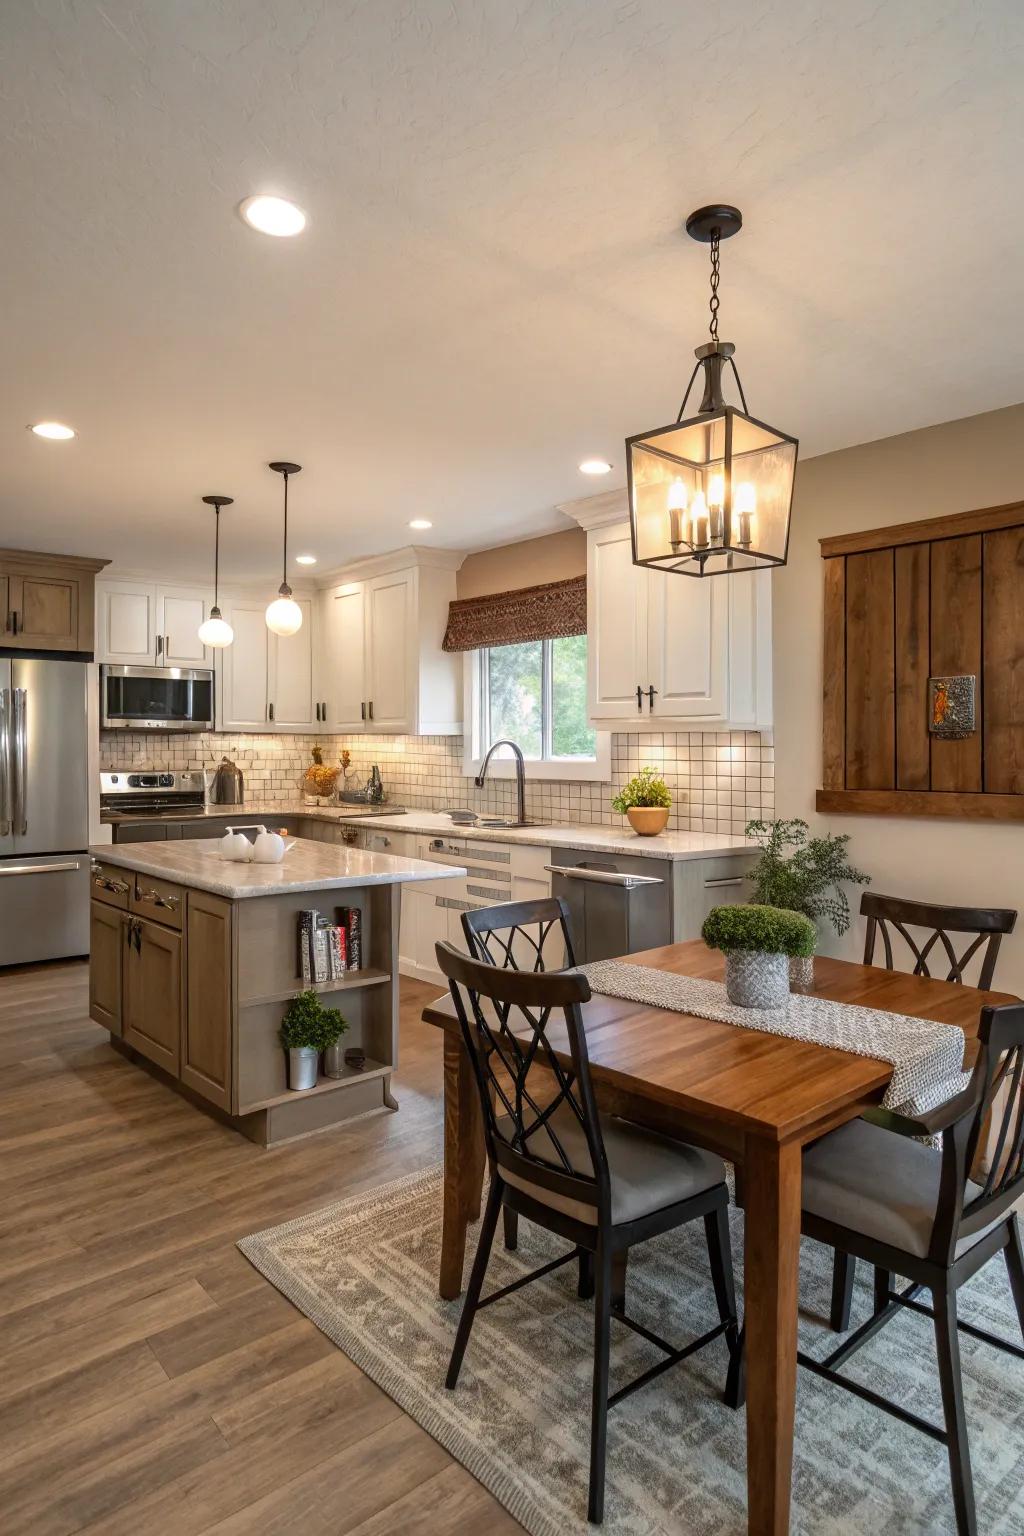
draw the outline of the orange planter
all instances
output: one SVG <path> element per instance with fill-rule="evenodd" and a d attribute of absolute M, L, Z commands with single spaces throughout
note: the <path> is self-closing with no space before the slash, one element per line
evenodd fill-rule
<path fill-rule="evenodd" d="M 652 836 L 661 833 L 667 825 L 670 813 L 668 807 L 632 807 L 627 812 L 627 817 L 634 831 L 640 836 Z"/>

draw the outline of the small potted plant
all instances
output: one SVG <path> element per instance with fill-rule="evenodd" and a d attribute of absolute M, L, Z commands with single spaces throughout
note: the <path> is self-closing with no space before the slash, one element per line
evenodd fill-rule
<path fill-rule="evenodd" d="M 850 835 L 808 837 L 809 827 L 805 820 L 797 818 L 768 821 L 752 820 L 746 825 L 746 836 L 756 839 L 763 851 L 749 874 L 754 902 L 802 913 L 814 922 L 828 921 L 840 937 L 850 926 L 850 907 L 843 883 L 869 884 L 869 877 L 851 865 L 847 851 Z M 813 984 L 814 953 L 793 959 L 790 968 L 792 985 L 806 987 Z M 786 858 L 785 849 L 795 850 Z"/>
<path fill-rule="evenodd" d="M 324 1070 L 326 1077 L 339 1078 L 343 1075 L 345 1065 L 344 1054 L 340 1040 L 350 1027 L 338 1008 L 323 1008 L 323 1023 L 325 1043 L 324 1050 Z"/>
<path fill-rule="evenodd" d="M 291 1000 L 282 1021 L 279 1037 L 288 1057 L 288 1087 L 294 1091 L 306 1091 L 316 1086 L 320 1054 L 336 1044 L 347 1026 L 337 1009 L 325 1009 L 314 989 L 307 989 Z"/>
<path fill-rule="evenodd" d="M 814 925 L 806 915 L 784 909 L 760 905 L 729 905 L 716 907 L 709 912 L 702 929 L 702 936 L 709 947 L 724 951 L 726 958 L 726 988 L 729 1001 L 741 1007 L 766 1009 L 784 1007 L 790 993 L 789 958 L 812 955 L 816 938 Z"/>
<path fill-rule="evenodd" d="M 663 831 L 668 821 L 671 804 L 671 795 L 664 781 L 652 767 L 644 767 L 635 775 L 612 800 L 612 808 L 620 814 L 626 815 L 634 831 L 641 836 L 656 835 Z"/>

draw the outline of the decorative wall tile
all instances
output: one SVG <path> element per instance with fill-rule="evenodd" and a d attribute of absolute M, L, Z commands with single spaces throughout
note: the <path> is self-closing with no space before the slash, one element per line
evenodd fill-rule
<path fill-rule="evenodd" d="M 301 778 L 315 744 L 321 747 L 326 762 L 336 761 L 343 746 L 350 750 L 357 783 L 364 784 L 374 763 L 379 765 L 390 800 L 412 808 L 441 810 L 463 805 L 485 814 L 507 814 L 513 807 L 514 785 L 507 779 L 489 781 L 481 791 L 462 771 L 462 738 L 397 736 L 277 736 L 228 733 L 134 733 L 108 730 L 100 735 L 101 767 L 114 770 L 212 768 L 227 754 L 243 769 L 247 799 L 273 803 L 294 801 L 301 793 Z M 612 736 L 610 782 L 527 780 L 526 815 L 542 823 L 625 826 L 626 820 L 611 810 L 610 797 L 642 766 L 652 765 L 662 773 L 674 798 L 669 824 L 672 829 L 730 833 L 741 831 L 750 817 L 772 817 L 774 805 L 774 750 L 769 739 L 755 732 L 693 732 L 685 733 L 617 733 Z"/>

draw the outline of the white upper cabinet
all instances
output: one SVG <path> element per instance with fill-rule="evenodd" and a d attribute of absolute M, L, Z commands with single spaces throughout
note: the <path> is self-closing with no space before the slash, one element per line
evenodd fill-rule
<path fill-rule="evenodd" d="M 219 652 L 218 729 L 254 732 L 309 732 L 317 730 L 313 680 L 314 608 L 312 598 L 295 595 L 303 614 L 303 625 L 294 636 L 275 636 L 266 626 L 267 599 L 223 598 L 221 607 L 234 632 L 233 643 Z"/>
<path fill-rule="evenodd" d="M 633 565 L 629 522 L 603 521 L 588 530 L 588 698 L 590 722 L 597 728 L 648 730 L 655 720 L 660 728 L 768 728 L 771 723 L 771 577 L 768 571 L 700 578 L 669 574 Z"/>
<path fill-rule="evenodd" d="M 320 620 L 317 668 L 321 728 L 328 731 L 409 734 L 459 734 L 461 730 L 461 657 L 442 652 L 449 603 L 455 596 L 455 557 L 440 556 L 440 564 L 424 564 L 416 551 L 410 550 L 363 563 L 343 574 L 354 577 L 319 593 Z"/>
<path fill-rule="evenodd" d="M 163 585 L 134 580 L 100 579 L 96 587 L 97 631 L 95 653 L 98 661 L 125 665 L 195 667 L 211 666 L 211 654 L 198 639 L 198 629 L 209 613 L 212 594 L 204 589 Z"/>

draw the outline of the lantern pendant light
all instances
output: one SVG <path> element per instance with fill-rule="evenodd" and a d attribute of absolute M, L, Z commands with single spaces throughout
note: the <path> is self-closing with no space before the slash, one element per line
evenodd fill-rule
<path fill-rule="evenodd" d="M 205 646 L 215 649 L 225 648 L 233 642 L 234 635 L 231 625 L 223 618 L 218 605 L 219 565 L 219 518 L 222 507 L 233 504 L 233 498 L 220 495 L 209 495 L 202 498 L 204 504 L 213 506 L 215 510 L 215 581 L 214 604 L 207 619 L 199 627 L 197 633 L 200 640 Z"/>
<path fill-rule="evenodd" d="M 696 577 L 784 565 L 787 559 L 792 497 L 798 448 L 797 439 L 750 416 L 734 358 L 735 346 L 718 338 L 720 242 L 737 233 L 743 224 L 739 210 L 726 204 L 701 208 L 687 218 L 686 231 L 694 240 L 711 245 L 710 341 L 695 349 L 696 362 L 676 422 L 626 439 L 627 478 L 634 564 Z M 722 387 L 725 365 L 731 367 L 743 409 L 725 403 Z M 703 369 L 703 397 L 697 414 L 685 419 L 686 405 L 698 374 Z"/>
<path fill-rule="evenodd" d="M 288 485 L 289 475 L 300 473 L 301 465 L 275 460 L 267 466 L 284 477 L 283 579 L 278 591 L 278 596 L 267 606 L 265 618 L 268 627 L 273 633 L 286 638 L 296 633 L 302 626 L 302 610 L 292 597 L 292 592 L 287 580 Z"/>

